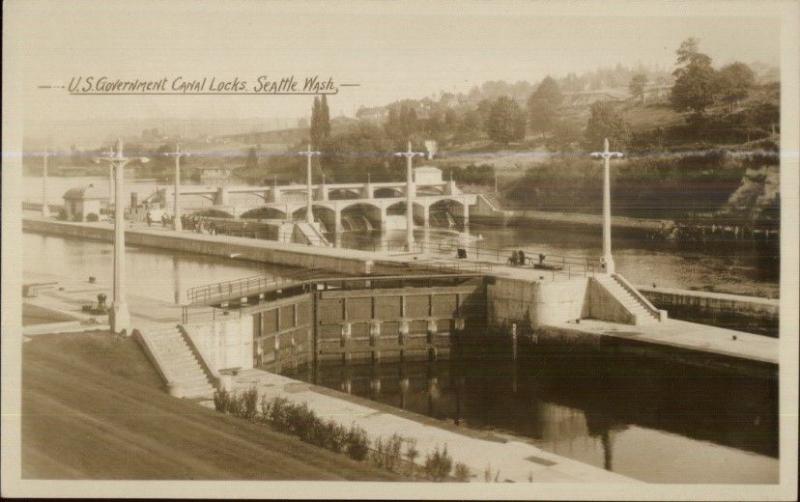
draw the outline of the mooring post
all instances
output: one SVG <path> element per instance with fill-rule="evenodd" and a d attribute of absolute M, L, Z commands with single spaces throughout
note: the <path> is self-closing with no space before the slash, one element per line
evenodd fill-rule
<path fill-rule="evenodd" d="M 512 360 L 515 361 L 517 360 L 517 350 L 518 340 L 517 327 L 516 323 L 512 323 L 511 329 L 512 349 Z"/>

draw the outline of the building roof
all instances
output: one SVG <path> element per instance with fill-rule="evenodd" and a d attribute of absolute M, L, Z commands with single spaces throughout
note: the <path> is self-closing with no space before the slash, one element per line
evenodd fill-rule
<path fill-rule="evenodd" d="M 69 200 L 85 200 L 89 199 L 93 200 L 100 199 L 108 199 L 108 194 L 91 184 L 87 186 L 71 188 L 64 193 L 63 198 Z"/>

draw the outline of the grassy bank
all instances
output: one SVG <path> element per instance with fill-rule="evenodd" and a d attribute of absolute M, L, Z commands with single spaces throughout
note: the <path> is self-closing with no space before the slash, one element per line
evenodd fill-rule
<path fill-rule="evenodd" d="M 161 381 L 135 342 L 99 332 L 40 336 L 23 345 L 22 473 L 24 478 L 43 479 L 167 479 L 318 480 L 398 480 L 396 475 L 346 458 L 261 426 L 220 414 L 191 402 L 170 397 L 162 389 Z"/>

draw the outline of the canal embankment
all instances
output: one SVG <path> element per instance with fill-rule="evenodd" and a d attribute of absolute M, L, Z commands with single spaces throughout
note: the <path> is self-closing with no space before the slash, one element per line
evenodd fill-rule
<path fill-rule="evenodd" d="M 583 319 L 579 321 L 556 323 L 539 328 L 531 339 L 533 343 L 549 346 L 558 351 L 575 350 L 577 346 L 594 348 L 639 356 L 654 357 L 689 365 L 722 370 L 752 376 L 777 379 L 779 361 L 778 340 L 774 338 L 672 319 L 643 326 L 624 325 L 591 319 Z"/>
<path fill-rule="evenodd" d="M 295 404 L 306 404 L 321 418 L 332 420 L 345 427 L 355 425 L 364 429 L 373 441 L 378 438 L 389 439 L 394 433 L 401 432 L 404 438 L 415 440 L 421 463 L 430 452 L 445 447 L 455 463 L 463 463 L 471 470 L 473 480 L 483 481 L 483 474 L 488 468 L 502 482 L 553 482 L 638 483 L 632 479 L 545 451 L 521 440 L 484 433 L 462 431 L 456 426 L 447 426 L 426 417 L 332 390 L 257 369 L 241 371 L 234 379 L 232 390 L 240 393 L 253 388 L 266 399 L 283 398 Z"/>
<path fill-rule="evenodd" d="M 774 337 L 778 337 L 779 325 L 780 300 L 776 299 L 702 291 L 690 290 L 641 285 L 635 287 L 640 292 L 657 307 L 669 311 L 671 317 Z"/>

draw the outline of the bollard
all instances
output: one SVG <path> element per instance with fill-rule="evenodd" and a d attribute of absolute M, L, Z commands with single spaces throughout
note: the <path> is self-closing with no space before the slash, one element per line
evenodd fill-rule
<path fill-rule="evenodd" d="M 517 360 L 517 346 L 518 342 L 517 327 L 516 323 L 512 323 L 511 331 L 512 345 L 512 360 L 515 361 Z"/>

